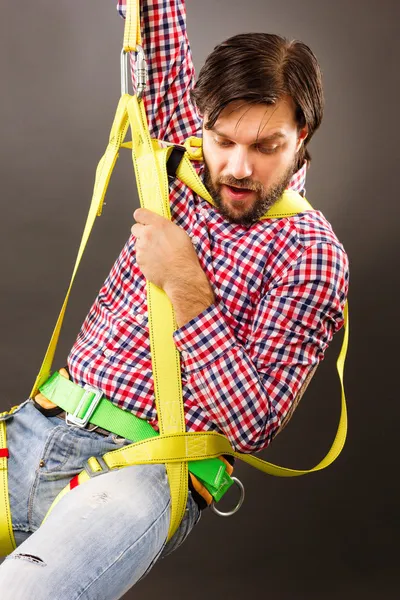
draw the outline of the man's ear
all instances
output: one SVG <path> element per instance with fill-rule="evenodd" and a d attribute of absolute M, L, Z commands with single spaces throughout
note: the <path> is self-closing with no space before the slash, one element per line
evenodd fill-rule
<path fill-rule="evenodd" d="M 299 132 L 297 137 L 297 141 L 296 152 L 297 153 L 300 149 L 308 135 L 308 127 L 306 124 Z"/>

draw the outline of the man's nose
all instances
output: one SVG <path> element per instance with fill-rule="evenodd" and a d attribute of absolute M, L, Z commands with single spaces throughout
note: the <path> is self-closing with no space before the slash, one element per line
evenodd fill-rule
<path fill-rule="evenodd" d="M 237 145 L 232 151 L 229 162 L 229 171 L 231 175 L 237 179 L 242 179 L 251 176 L 253 170 L 249 153 L 246 148 L 243 148 Z"/>

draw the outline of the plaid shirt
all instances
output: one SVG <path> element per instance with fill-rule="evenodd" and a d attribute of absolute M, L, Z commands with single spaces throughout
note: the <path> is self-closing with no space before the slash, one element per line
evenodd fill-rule
<path fill-rule="evenodd" d="M 189 322 L 174 332 L 174 341 L 180 353 L 185 415 L 187 430 L 196 431 L 211 430 L 223 432 L 237 451 L 255 452 L 267 446 L 285 418 L 310 370 L 323 358 L 325 350 L 333 335 L 343 324 L 343 311 L 347 290 L 348 268 L 346 253 L 320 211 L 308 212 L 291 217 L 257 222 L 251 227 L 228 223 L 218 211 L 176 179 L 170 186 L 171 219 L 189 234 L 214 291 L 215 303 Z M 73 380 L 80 385 L 89 384 L 101 390 L 112 402 L 157 426 L 149 340 L 145 279 L 136 263 L 134 238 L 130 236 L 88 314 L 69 356 L 68 363 Z M 141 2 L 143 45 L 149 67 L 149 82 L 145 98 L 151 136 L 179 144 L 190 135 L 201 135 L 201 120 L 188 95 L 194 79 L 194 70 L 185 24 L 185 8 L 182 0 L 149 0 Z M 289 188 L 304 193 L 306 164 L 290 181 Z M 198 173 L 202 176 L 202 163 L 193 163 Z M 123 17 L 125 0 L 117 6 Z"/>

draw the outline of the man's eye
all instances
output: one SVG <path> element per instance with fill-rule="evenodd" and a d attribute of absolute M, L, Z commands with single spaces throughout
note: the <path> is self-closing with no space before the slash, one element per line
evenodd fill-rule
<path fill-rule="evenodd" d="M 258 146 L 257 149 L 261 152 L 265 154 L 272 154 L 278 150 L 279 148 L 279 146 L 275 145 L 277 146 Z"/>
<path fill-rule="evenodd" d="M 232 143 L 232 142 L 225 140 L 219 140 L 216 138 L 214 138 L 215 143 L 221 147 L 229 147 Z"/>

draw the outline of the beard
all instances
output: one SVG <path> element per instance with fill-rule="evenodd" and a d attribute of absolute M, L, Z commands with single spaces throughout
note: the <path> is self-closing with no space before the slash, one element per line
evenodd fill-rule
<path fill-rule="evenodd" d="M 267 189 L 261 183 L 253 181 L 249 178 L 245 178 L 238 180 L 232 176 L 226 176 L 213 183 L 210 172 L 206 162 L 204 164 L 204 182 L 205 186 L 211 195 L 218 210 L 223 217 L 231 223 L 249 226 L 260 220 L 261 218 L 283 194 L 289 183 L 295 170 L 296 160 L 296 156 L 292 163 L 278 182 Z M 222 185 L 228 185 L 243 189 L 251 190 L 256 193 L 256 198 L 248 209 L 237 215 L 225 201 L 221 198 L 221 189 Z"/>

